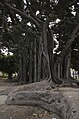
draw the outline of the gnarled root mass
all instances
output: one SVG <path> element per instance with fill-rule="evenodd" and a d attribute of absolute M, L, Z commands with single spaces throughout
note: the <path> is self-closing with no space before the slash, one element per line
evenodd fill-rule
<path fill-rule="evenodd" d="M 70 117 L 71 111 L 69 105 L 67 101 L 62 94 L 58 91 L 20 91 L 18 92 L 10 93 L 6 101 L 6 104 L 11 105 L 24 105 L 28 106 L 26 105 L 33 106 L 38 106 L 47 110 L 53 113 L 55 113 L 62 119 L 69 119 Z"/>

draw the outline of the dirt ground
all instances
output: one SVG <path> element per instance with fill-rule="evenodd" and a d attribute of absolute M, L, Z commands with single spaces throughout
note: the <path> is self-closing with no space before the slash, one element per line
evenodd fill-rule
<path fill-rule="evenodd" d="M 25 91 L 29 90 L 32 91 L 30 90 L 34 91 L 32 90 L 56 90 L 54 91 L 59 90 L 57 89 L 51 89 L 51 87 L 46 84 L 48 83 L 44 82 L 35 84 L 25 85 L 17 85 L 14 83 L 2 82 L 4 81 L 0 80 L 0 119 L 60 119 L 60 118 L 56 116 L 58 115 L 52 114 L 52 113 L 45 110 L 39 107 L 27 106 L 19 106 L 15 105 L 15 106 L 13 105 L 9 106 L 5 104 L 5 100 L 6 100 L 8 94 L 13 91 L 16 92 L 16 91 L 27 90 Z M 76 116 L 74 115 L 79 115 L 79 89 L 77 88 L 70 88 L 66 87 L 68 88 L 61 88 L 59 89 L 61 93 L 62 92 L 65 97 L 69 102 L 71 106 L 72 110 L 72 112 L 71 119 L 73 118 L 74 119 L 78 119 L 74 117 Z"/>

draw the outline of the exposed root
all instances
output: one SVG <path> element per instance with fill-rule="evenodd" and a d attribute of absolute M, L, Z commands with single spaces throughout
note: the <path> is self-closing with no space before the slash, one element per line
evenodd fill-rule
<path fill-rule="evenodd" d="M 54 79 L 49 81 L 48 80 L 49 85 L 53 88 L 58 87 L 71 87 L 78 88 L 79 86 L 79 81 L 71 78 L 69 80 L 65 79 L 57 78 L 59 77 L 54 77 Z M 57 81 L 58 81 L 58 82 L 57 83 Z"/>
<path fill-rule="evenodd" d="M 68 80 L 63 80 L 62 84 L 58 86 L 61 87 L 69 87 L 78 88 L 79 86 L 79 81 L 70 79 Z"/>
<path fill-rule="evenodd" d="M 62 94 L 58 91 L 54 92 L 55 91 L 20 91 L 18 92 L 17 92 L 9 94 L 9 95 L 6 101 L 6 104 L 11 105 L 24 105 L 37 106 L 41 107 L 51 112 L 55 113 L 60 117 L 63 119 L 69 119 L 70 115 L 71 111 L 70 113 L 70 108 L 67 102 L 67 101 Z"/>

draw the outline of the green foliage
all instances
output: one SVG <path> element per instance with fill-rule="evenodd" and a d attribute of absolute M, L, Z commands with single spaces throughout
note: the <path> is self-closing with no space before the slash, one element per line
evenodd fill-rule
<path fill-rule="evenodd" d="M 18 70 L 18 65 L 16 60 L 14 56 L 12 56 L 8 55 L 6 56 L 2 54 L 0 56 L 0 71 L 8 74 L 11 73 L 11 74 L 17 72 Z"/>

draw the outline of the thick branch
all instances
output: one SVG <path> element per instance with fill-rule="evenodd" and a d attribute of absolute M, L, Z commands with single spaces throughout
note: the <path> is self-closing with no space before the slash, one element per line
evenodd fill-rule
<path fill-rule="evenodd" d="M 5 6 L 0 2 L 0 6 L 3 7 Z"/>
<path fill-rule="evenodd" d="M 7 7 L 7 8 L 20 15 L 24 18 L 26 18 L 30 21 L 34 23 L 38 28 L 39 30 L 40 28 L 40 24 L 31 16 L 24 13 L 16 8 L 12 6 L 7 3 L 3 4 L 0 2 L 0 4 L 1 4 Z"/>
<path fill-rule="evenodd" d="M 26 0 L 27 4 L 27 6 L 30 12 L 34 19 L 38 21 L 39 23 L 43 24 L 42 20 L 41 20 L 38 18 L 36 16 L 33 12 L 30 5 L 29 4 L 28 0 Z"/>

